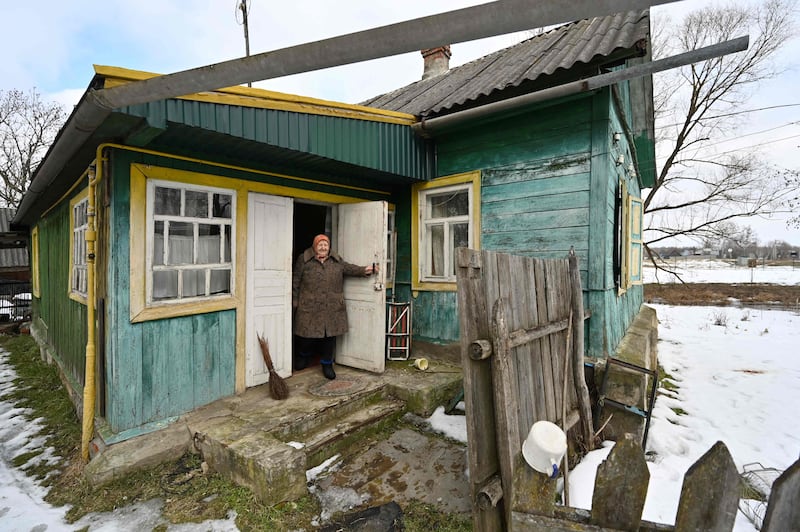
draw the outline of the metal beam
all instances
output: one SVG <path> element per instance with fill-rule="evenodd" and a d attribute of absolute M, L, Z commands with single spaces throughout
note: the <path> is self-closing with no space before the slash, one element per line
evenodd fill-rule
<path fill-rule="evenodd" d="M 31 225 L 35 220 L 32 211 L 37 199 L 51 186 L 72 156 L 91 136 L 114 109 L 257 81 L 306 72 L 440 46 L 619 12 L 644 9 L 678 0 L 500 0 L 494 2 L 394 24 L 161 76 L 107 89 L 87 91 L 51 146 L 21 202 L 13 221 L 17 225 Z"/>
<path fill-rule="evenodd" d="M 429 135 L 445 128 L 456 126 L 465 122 L 482 118 L 489 115 L 515 110 L 531 104 L 593 90 L 623 81 L 698 62 L 745 50 L 749 44 L 749 35 L 655 61 L 640 64 L 624 69 L 572 82 L 474 108 L 419 122 L 412 125 L 413 129 L 423 135 Z"/>
<path fill-rule="evenodd" d="M 109 109 L 228 87 L 254 81 L 264 80 L 375 59 L 430 48 L 620 12 L 645 9 L 677 0 L 499 0 L 493 2 L 380 27 L 183 71 L 95 92 L 99 106 Z"/>

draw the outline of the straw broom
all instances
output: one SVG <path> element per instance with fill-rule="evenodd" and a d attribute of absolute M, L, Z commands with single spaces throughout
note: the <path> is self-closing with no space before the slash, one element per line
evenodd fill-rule
<path fill-rule="evenodd" d="M 267 341 L 259 333 L 257 335 L 263 358 L 269 372 L 269 390 L 272 398 L 278 400 L 283 400 L 287 398 L 289 394 L 289 389 L 284 379 L 278 375 L 274 368 L 273 362 L 271 358 Z"/>

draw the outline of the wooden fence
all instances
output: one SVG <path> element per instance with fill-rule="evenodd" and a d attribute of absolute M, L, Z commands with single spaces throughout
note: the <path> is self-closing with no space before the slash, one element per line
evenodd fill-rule
<path fill-rule="evenodd" d="M 727 448 L 722 442 L 718 442 L 688 469 L 684 478 L 674 526 L 645 521 L 641 518 L 648 487 L 649 473 L 642 450 L 638 442 L 629 437 L 617 442 L 607 458 L 597 469 L 591 511 L 582 510 L 556 505 L 552 497 L 547 505 L 537 504 L 529 505 L 518 498 L 513 509 L 511 531 L 595 531 L 600 530 L 693 532 L 698 531 L 730 532 L 733 528 L 742 491 L 742 480 Z M 772 487 L 761 528 L 762 532 L 783 532 L 800 530 L 800 460 L 798 460 L 775 481 Z M 518 471 L 516 490 L 554 491 L 554 482 L 537 473 L 526 475 Z"/>
<path fill-rule="evenodd" d="M 520 454 L 521 445 L 534 421 L 545 420 L 558 424 L 566 430 L 579 419 L 584 445 L 591 445 L 592 433 L 588 392 L 583 377 L 583 307 L 577 259 L 534 259 L 500 253 L 459 248 L 456 253 L 459 310 L 465 401 L 468 413 L 468 454 L 475 530 L 502 530 L 511 517 L 511 505 L 504 502 L 513 500 L 515 461 Z"/>
<path fill-rule="evenodd" d="M 583 376 L 583 321 L 582 292 L 576 256 L 561 260 L 534 259 L 498 253 L 457 248 L 456 257 L 461 344 L 467 419 L 468 453 L 474 529 L 478 531 L 523 530 L 570 530 L 731 531 L 736 517 L 742 481 L 724 443 L 718 442 L 686 472 L 675 526 L 641 521 L 650 476 L 640 444 L 629 436 L 619 441 L 598 469 L 591 512 L 555 504 L 555 480 L 534 471 L 522 460 L 521 445 L 534 421 L 548 420 L 567 429 L 579 421 L 576 433 L 590 450 L 593 438 L 588 392 Z M 800 459 L 773 486 L 762 529 L 768 532 L 800 529 Z"/>

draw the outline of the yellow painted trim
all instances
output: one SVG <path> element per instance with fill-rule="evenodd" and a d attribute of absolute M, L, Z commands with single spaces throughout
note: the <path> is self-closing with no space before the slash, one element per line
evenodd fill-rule
<path fill-rule="evenodd" d="M 627 183 L 624 178 L 619 178 L 619 184 L 621 191 L 621 201 L 622 207 L 621 224 L 624 229 L 622 237 L 620 256 L 621 261 L 620 282 L 618 289 L 618 296 L 625 294 L 631 285 L 629 265 L 630 257 L 630 228 L 630 198 L 628 192 Z"/>
<path fill-rule="evenodd" d="M 475 249 L 480 250 L 481 220 L 480 204 L 481 178 L 480 170 L 468 172 L 435 179 L 425 183 L 412 184 L 411 203 L 412 259 L 412 290 L 431 291 L 457 291 L 456 282 L 424 282 L 420 280 L 420 252 L 419 245 L 421 241 L 420 228 L 420 216 L 419 193 L 424 190 L 441 188 L 453 185 L 468 183 L 472 183 L 472 220 L 473 224 L 472 231 L 473 244 Z"/>
<path fill-rule="evenodd" d="M 243 186 L 237 190 L 236 233 L 236 264 L 240 266 L 235 271 L 235 293 L 237 297 L 236 326 L 235 393 L 243 393 L 246 389 L 246 331 L 247 323 L 246 300 L 247 260 L 248 224 L 249 204 L 248 197 L 249 191 Z"/>
<path fill-rule="evenodd" d="M 266 109 L 283 110 L 303 113 L 398 124 L 408 126 L 418 121 L 414 115 L 364 106 L 344 103 L 248 87 L 229 87 L 210 92 L 203 92 L 179 97 L 179 99 Z M 159 77 L 159 74 L 110 66 L 94 65 L 95 73 L 106 78 L 103 88 L 111 88 L 133 82 Z"/>
<path fill-rule="evenodd" d="M 643 248 L 642 227 L 642 203 L 641 198 L 630 195 L 628 198 L 628 211 L 630 219 L 628 227 L 629 237 L 629 286 L 638 285 L 643 284 L 642 273 L 642 252 Z M 632 279 L 637 276 L 639 279 Z M 634 244 L 640 244 L 635 247 Z M 637 239 L 634 235 L 638 235 Z"/>
<path fill-rule="evenodd" d="M 40 287 L 39 244 L 39 230 L 37 225 L 31 230 L 31 261 L 32 291 L 34 297 L 40 298 Z"/>
<path fill-rule="evenodd" d="M 88 200 L 88 187 L 70 200 L 69 223 L 69 234 L 70 238 L 69 253 L 68 283 L 67 284 L 69 298 L 86 306 L 87 302 L 86 297 L 72 291 L 72 270 L 74 255 L 74 244 L 73 240 L 74 232 L 74 221 L 73 210 L 76 204 L 77 204 L 84 200 Z"/>

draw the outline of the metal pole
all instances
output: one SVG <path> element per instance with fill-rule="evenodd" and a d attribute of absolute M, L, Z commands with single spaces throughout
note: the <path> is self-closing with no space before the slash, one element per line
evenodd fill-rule
<path fill-rule="evenodd" d="M 246 51 L 246 57 L 250 56 L 249 34 L 248 27 L 248 9 L 246 4 L 247 0 L 241 0 L 239 7 L 242 13 L 243 17 L 243 23 L 244 35 Z M 247 86 L 252 88 L 252 82 L 248 81 Z"/>
<path fill-rule="evenodd" d="M 428 120 L 424 120 L 411 126 L 419 133 L 431 132 L 496 113 L 513 110 L 530 104 L 579 93 L 586 92 L 627 80 L 744 50 L 748 48 L 749 36 L 744 36 L 739 38 L 655 61 L 636 65 L 622 70 L 611 72 L 586 79 L 572 82 L 475 108 Z"/>

